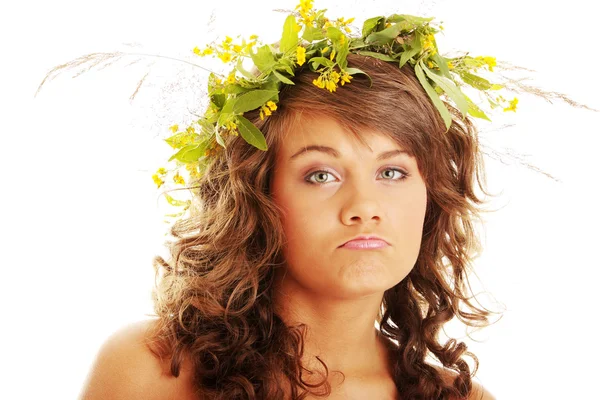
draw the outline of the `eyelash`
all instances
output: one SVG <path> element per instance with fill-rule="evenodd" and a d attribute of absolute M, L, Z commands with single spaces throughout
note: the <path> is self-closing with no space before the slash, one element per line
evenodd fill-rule
<path fill-rule="evenodd" d="M 310 181 L 311 177 L 318 173 L 322 173 L 333 174 L 329 171 L 325 170 L 318 170 L 312 172 L 305 177 L 305 181 L 309 184 L 314 185 L 324 185 L 331 182 L 322 182 L 324 183 Z M 397 179 L 387 179 L 385 180 L 396 181 L 402 181 L 406 179 L 409 175 L 407 172 L 401 169 L 392 167 L 388 167 L 390 168 L 385 168 L 384 171 L 386 170 L 390 170 L 398 172 L 402 174 L 403 175 L 401 178 Z"/>

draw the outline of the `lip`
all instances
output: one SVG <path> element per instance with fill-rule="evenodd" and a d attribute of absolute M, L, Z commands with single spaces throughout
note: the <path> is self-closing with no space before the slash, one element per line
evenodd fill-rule
<path fill-rule="evenodd" d="M 340 247 L 352 249 L 373 249 L 384 248 L 390 245 L 383 239 L 376 236 L 359 236 L 345 243 Z"/>

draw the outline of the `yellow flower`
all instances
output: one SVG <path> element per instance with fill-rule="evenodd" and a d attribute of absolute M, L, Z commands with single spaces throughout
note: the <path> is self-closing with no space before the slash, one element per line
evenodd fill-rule
<path fill-rule="evenodd" d="M 220 53 L 219 58 L 225 63 L 230 62 L 232 58 L 231 54 L 227 52 L 225 52 L 221 54 Z"/>
<path fill-rule="evenodd" d="M 433 63 L 431 61 L 427 61 L 427 64 L 429 68 L 433 68 Z"/>
<path fill-rule="evenodd" d="M 249 37 L 250 40 L 254 40 L 258 38 L 258 37 L 259 36 L 254 34 Z"/>
<path fill-rule="evenodd" d="M 329 47 L 326 47 L 321 50 L 321 54 L 323 55 L 329 51 Z"/>
<path fill-rule="evenodd" d="M 337 91 L 336 90 L 337 86 L 335 82 L 331 80 L 328 80 L 326 84 L 327 89 L 331 92 Z"/>
<path fill-rule="evenodd" d="M 243 50 L 242 46 L 238 45 L 234 45 L 233 48 L 233 50 L 234 52 L 240 54 L 238 53 L 242 52 L 242 48 Z"/>
<path fill-rule="evenodd" d="M 176 124 L 174 125 L 169 128 L 173 133 L 176 133 L 178 130 L 179 129 L 178 124 Z"/>
<path fill-rule="evenodd" d="M 160 188 L 164 183 L 164 181 L 160 178 L 159 178 L 157 174 L 151 175 L 154 182 L 157 186 L 157 188 Z"/>
<path fill-rule="evenodd" d="M 428 34 L 425 39 L 424 43 L 423 44 L 423 48 L 424 50 L 431 49 L 434 51 L 434 37 L 432 34 Z"/>
<path fill-rule="evenodd" d="M 223 49 L 227 51 L 231 50 L 231 45 L 227 42 L 223 41 L 221 45 Z"/>
<path fill-rule="evenodd" d="M 336 52 L 335 48 L 331 53 L 329 59 L 330 57 L 330 59 L 332 62 L 334 58 L 336 53 Z"/>
<path fill-rule="evenodd" d="M 345 83 L 350 83 L 350 81 L 352 78 L 352 76 L 346 72 L 344 71 L 341 76 L 341 84 L 343 87 Z"/>
<path fill-rule="evenodd" d="M 323 81 L 323 77 L 321 74 L 318 78 L 313 80 L 313 84 L 318 87 L 321 88 L 325 88 L 325 82 Z"/>
<path fill-rule="evenodd" d="M 236 82 L 235 73 L 236 72 L 233 72 L 229 74 L 227 79 L 227 83 L 232 84 Z"/>
<path fill-rule="evenodd" d="M 496 58 L 492 57 L 484 57 L 484 62 L 487 64 L 490 71 L 493 72 L 493 67 L 497 65 L 496 60 Z"/>
<path fill-rule="evenodd" d="M 338 72 L 334 71 L 332 71 L 331 76 L 332 81 L 335 81 L 333 82 L 338 83 L 340 79 L 340 74 Z"/>
<path fill-rule="evenodd" d="M 230 44 L 232 42 L 232 38 L 228 36 L 226 36 L 226 38 L 224 42 L 228 44 Z"/>
<path fill-rule="evenodd" d="M 193 48 L 193 50 L 194 54 L 199 55 L 200 57 L 201 53 L 200 49 L 197 46 Z"/>
<path fill-rule="evenodd" d="M 162 175 L 163 175 L 167 174 L 167 170 L 163 167 L 162 167 L 157 170 L 157 174 Z"/>
<path fill-rule="evenodd" d="M 207 48 L 203 50 L 202 55 L 209 55 L 213 54 L 213 49 L 209 47 L 207 47 Z"/>
<path fill-rule="evenodd" d="M 173 181 L 177 184 L 179 184 L 184 185 L 185 183 L 184 178 L 179 175 L 179 173 L 178 171 L 174 177 L 173 176 Z"/>
<path fill-rule="evenodd" d="M 307 13 L 312 10 L 313 6 L 313 1 L 315 0 L 300 0 L 299 4 L 297 5 L 295 9 L 300 10 L 301 10 L 301 12 Z"/>
<path fill-rule="evenodd" d="M 453 64 L 451 64 L 453 63 L 449 61 L 447 62 L 448 66 L 449 69 L 453 69 L 455 68 Z"/>
<path fill-rule="evenodd" d="M 273 111 L 277 110 L 277 106 L 273 101 L 269 101 L 265 104 Z"/>
<path fill-rule="evenodd" d="M 509 107 L 505 108 L 504 107 L 504 112 L 511 111 L 516 112 L 516 106 L 518 102 L 518 99 L 515 97 L 514 99 L 510 101 L 510 103 Z"/>
<path fill-rule="evenodd" d="M 306 60 L 306 55 L 305 57 L 306 51 L 306 50 L 304 47 L 300 46 L 298 46 L 296 50 L 296 56 L 298 65 L 300 65 L 300 66 L 304 64 Z"/>
<path fill-rule="evenodd" d="M 348 27 L 346 27 L 344 28 L 347 33 L 351 33 L 352 32 L 350 28 Z M 344 37 L 343 35 L 342 38 Z M 342 42 L 343 44 L 343 41 Z"/>

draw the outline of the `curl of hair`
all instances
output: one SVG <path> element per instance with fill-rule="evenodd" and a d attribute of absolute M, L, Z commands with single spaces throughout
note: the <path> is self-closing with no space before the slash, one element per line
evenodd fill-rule
<path fill-rule="evenodd" d="M 188 217 L 175 223 L 170 232 L 177 239 L 168 244 L 171 257 L 168 262 L 157 255 L 154 265 L 158 280 L 152 294 L 157 322 L 152 333 L 152 351 L 161 358 L 171 359 L 171 374 L 178 377 L 183 359 L 189 357 L 193 366 L 193 384 L 200 399 L 241 399 L 301 399 L 321 388 L 323 396 L 330 393 L 327 365 L 320 360 L 326 372 L 321 382 L 309 383 L 304 377 L 309 372 L 301 363 L 305 326 L 287 326 L 274 310 L 271 291 L 275 269 L 284 265 L 281 251 L 285 241 L 278 207 L 272 201 L 269 190 L 277 150 L 289 127 L 312 115 L 332 117 L 359 140 L 361 128 L 375 129 L 387 135 L 415 157 L 427 188 L 427 205 L 421 247 L 416 264 L 407 277 L 384 293 L 379 324 L 380 333 L 388 338 L 392 349 L 395 383 L 404 399 L 466 399 L 472 390 L 471 377 L 475 375 L 479 362 L 463 343 L 452 339 L 441 345 L 438 340 L 439 329 L 454 317 L 471 327 L 487 327 L 490 312 L 474 306 L 467 295 L 468 272 L 471 261 L 481 248 L 472 223 L 480 214 L 482 201 L 475 192 L 476 184 L 486 194 L 483 184 L 483 166 L 475 129 L 470 120 L 448 104 L 454 120 L 447 132 L 440 116 L 408 64 L 402 68 L 376 59 L 350 54 L 348 63 L 368 73 L 372 81 L 360 74 L 334 94 L 313 86 L 316 75 L 305 69 L 294 77 L 295 85 L 283 85 L 277 111 L 262 121 L 256 111 L 245 114 L 265 135 L 270 151 L 260 151 L 234 135 L 226 137 L 226 147 L 207 167 L 203 176 L 192 185 L 196 200 Z M 432 354 L 446 369 L 457 372 L 453 380 L 444 379 L 440 371 L 425 361 Z M 471 356 L 476 364 L 472 373 L 463 356 Z"/>

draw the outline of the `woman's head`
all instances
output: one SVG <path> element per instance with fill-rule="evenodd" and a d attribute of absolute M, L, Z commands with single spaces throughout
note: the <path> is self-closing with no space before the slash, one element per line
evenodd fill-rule
<path fill-rule="evenodd" d="M 276 390 L 275 371 L 283 371 L 291 382 L 302 388 L 298 351 L 302 339 L 275 314 L 272 292 L 276 271 L 286 269 L 296 286 L 341 298 L 384 292 L 381 332 L 400 344 L 395 362 L 398 383 L 419 394 L 449 393 L 457 389 L 443 388 L 435 372 L 426 365 L 425 358 L 431 351 L 445 366 L 459 370 L 462 383 L 470 387 L 469 367 L 459 356 L 465 352 L 464 344 L 439 346 L 436 336 L 441 326 L 456 314 L 465 322 L 485 320 L 486 312 L 473 307 L 465 296 L 466 269 L 477 243 L 471 222 L 478 212 L 474 184 L 479 181 L 480 161 L 475 132 L 468 118 L 461 121 L 457 110 L 450 108 L 455 117 L 449 131 L 408 64 L 399 70 L 397 65 L 367 57 L 348 55 L 349 66 L 363 69 L 372 79 L 359 75 L 333 94 L 312 84 L 317 75 L 306 70 L 297 73 L 293 85 L 284 85 L 276 113 L 262 121 L 257 110 L 245 114 L 265 135 L 269 150 L 264 152 L 235 137 L 227 137 L 227 149 L 209 165 L 195 190 L 201 202 L 189 219 L 178 223 L 171 232 L 179 239 L 170 246 L 173 257 L 169 264 L 159 257 L 156 263 L 167 271 L 155 292 L 156 312 L 166 320 L 163 330 L 169 329 L 175 356 L 185 350 L 196 354 L 199 385 L 213 394 L 229 390 L 223 398 L 251 388 L 249 375 L 266 384 L 261 395 Z M 337 247 L 359 234 L 377 234 L 390 242 L 390 247 L 362 254 Z M 311 144 L 336 148 L 339 158 L 315 151 L 291 157 Z M 392 159 L 376 160 L 379 153 L 400 150 Z M 457 309 L 461 301 L 475 310 L 469 315 Z M 240 357 L 230 356 L 232 347 Z"/>
<path fill-rule="evenodd" d="M 415 264 L 420 249 L 426 208 L 431 196 L 442 207 L 460 197 L 460 175 L 466 178 L 472 171 L 456 170 L 457 166 L 472 165 L 477 153 L 475 137 L 456 138 L 456 131 L 447 134 L 441 118 L 408 64 L 400 71 L 395 65 L 369 57 L 349 55 L 349 64 L 368 72 L 370 78 L 360 74 L 333 94 L 312 84 L 316 74 L 299 73 L 293 86 L 286 86 L 281 94 L 278 111 L 263 121 L 254 113 L 248 117 L 265 132 L 271 153 L 263 159 L 267 166 L 270 197 L 280 211 L 285 245 L 282 249 L 288 275 L 305 289 L 342 297 L 363 295 L 388 289 L 405 278 Z M 357 252 L 339 248 L 342 243 L 360 234 L 381 235 L 392 246 L 372 252 Z M 313 144 L 336 149 L 339 157 L 318 151 L 298 152 Z M 390 159 L 377 160 L 378 154 L 393 150 L 403 151 Z M 455 140 L 470 146 L 457 154 Z M 319 183 L 314 172 L 319 172 L 325 182 Z M 470 184 L 464 178 L 465 186 L 470 189 Z"/>
<path fill-rule="evenodd" d="M 381 294 L 402 280 L 414 266 L 419 251 L 427 198 L 425 185 L 418 168 L 416 159 L 399 147 L 398 142 L 372 128 L 355 126 L 363 141 L 359 141 L 331 117 L 315 115 L 309 111 L 298 116 L 286 132 L 286 138 L 279 145 L 273 170 L 270 191 L 276 205 L 282 209 L 282 219 L 285 236 L 284 256 L 286 285 L 291 290 L 308 292 L 316 301 L 322 301 L 324 297 L 341 298 L 353 298 L 374 294 Z M 383 248 L 357 251 L 341 246 L 347 241 L 359 235 L 373 235 L 383 238 L 389 245 Z M 387 153 L 392 157 L 378 159 Z"/>

